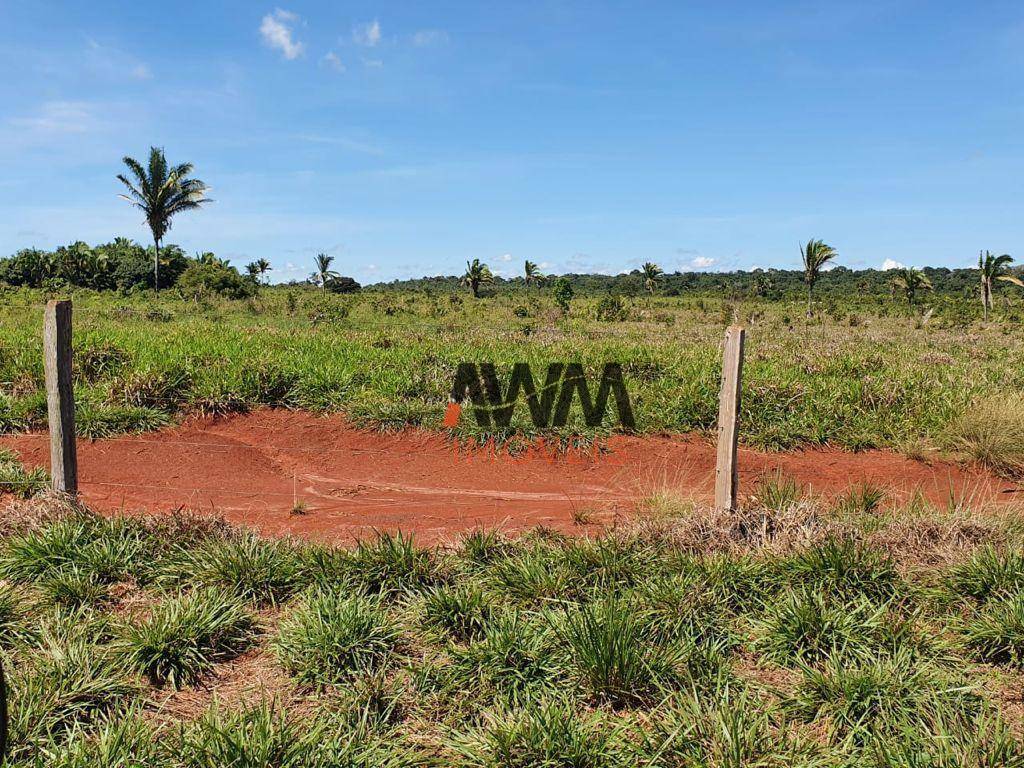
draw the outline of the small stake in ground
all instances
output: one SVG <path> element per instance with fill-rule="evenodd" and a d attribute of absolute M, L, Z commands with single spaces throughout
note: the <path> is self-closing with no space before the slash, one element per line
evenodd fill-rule
<path fill-rule="evenodd" d="M 45 377 L 51 450 L 51 467 L 52 487 L 57 492 L 76 495 L 78 490 L 75 420 L 72 372 L 72 302 L 68 300 L 48 302 L 45 312 L 43 340 Z"/>
<path fill-rule="evenodd" d="M 737 453 L 738 449 L 738 418 L 741 396 L 741 386 L 745 329 L 740 326 L 730 326 L 726 329 L 724 349 L 717 436 L 718 441 L 715 486 L 715 508 L 720 511 L 731 511 L 735 509 L 738 483 Z"/>

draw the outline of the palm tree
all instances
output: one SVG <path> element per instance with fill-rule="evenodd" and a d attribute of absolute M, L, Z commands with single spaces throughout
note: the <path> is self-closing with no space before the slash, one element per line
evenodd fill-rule
<path fill-rule="evenodd" d="M 652 295 L 658 282 L 663 276 L 663 270 L 656 264 L 648 262 L 643 264 L 641 270 L 643 277 L 644 288 Z"/>
<path fill-rule="evenodd" d="M 462 283 L 470 288 L 474 298 L 479 298 L 479 290 L 482 285 L 488 285 L 493 283 L 493 276 L 488 266 L 475 258 L 472 262 L 467 261 L 467 269 L 462 279 Z"/>
<path fill-rule="evenodd" d="M 931 282 L 923 272 L 910 268 L 898 269 L 892 280 L 892 284 L 894 289 L 902 291 L 911 305 L 915 304 L 916 295 L 918 291 L 928 291 L 933 289 Z"/>
<path fill-rule="evenodd" d="M 206 196 L 209 188 L 204 182 L 189 177 L 193 169 L 192 163 L 183 163 L 169 168 L 162 148 L 151 147 L 147 169 L 136 160 L 127 156 L 122 159 L 134 178 L 130 180 L 123 174 L 118 174 L 116 178 L 124 184 L 129 192 L 119 195 L 143 212 L 154 239 L 154 289 L 159 291 L 159 262 L 161 241 L 170 227 L 174 216 L 183 211 L 195 209 L 210 201 Z"/>
<path fill-rule="evenodd" d="M 335 257 L 321 253 L 316 256 L 316 271 L 312 274 L 310 279 L 315 285 L 319 285 L 325 295 L 327 285 L 331 280 L 340 277 L 338 273 L 330 269 Z"/>
<path fill-rule="evenodd" d="M 544 280 L 544 275 L 540 272 L 537 264 L 527 259 L 524 266 L 524 279 L 526 287 L 539 284 Z"/>
<path fill-rule="evenodd" d="M 992 306 L 993 285 L 995 280 L 1010 282 L 1019 286 L 1024 286 L 1022 281 L 1014 275 L 1005 273 L 1007 266 L 1013 262 L 1013 258 L 1007 254 L 996 256 L 987 251 L 979 253 L 978 267 L 981 274 L 981 296 L 983 304 L 983 317 L 986 322 Z"/>
<path fill-rule="evenodd" d="M 257 281 L 260 273 L 259 268 L 257 262 L 250 262 L 245 267 L 247 275 L 255 281 Z"/>
<path fill-rule="evenodd" d="M 262 257 L 255 262 L 260 279 L 266 279 L 266 272 L 273 271 L 270 262 L 266 259 Z"/>
<path fill-rule="evenodd" d="M 810 239 L 806 245 L 801 245 L 800 249 L 804 267 L 804 280 L 807 286 L 807 316 L 812 317 L 812 310 L 813 288 L 819 277 L 823 267 L 829 262 L 838 256 L 836 250 L 821 240 Z"/>

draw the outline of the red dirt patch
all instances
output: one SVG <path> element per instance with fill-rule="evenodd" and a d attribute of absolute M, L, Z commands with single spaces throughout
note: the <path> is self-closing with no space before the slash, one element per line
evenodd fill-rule
<path fill-rule="evenodd" d="M 288 534 L 347 541 L 376 529 L 415 531 L 421 541 L 436 542 L 464 530 L 489 526 L 518 531 L 542 525 L 569 532 L 582 532 L 633 511 L 638 500 L 665 486 L 701 502 L 712 499 L 715 448 L 702 439 L 682 436 L 615 436 L 606 441 L 601 452 L 556 454 L 539 447 L 516 457 L 484 448 L 459 449 L 441 433 L 415 430 L 386 434 L 357 429 L 340 417 L 279 410 L 262 410 L 251 414 L 193 421 L 162 432 L 79 443 L 80 489 L 86 505 L 101 511 L 164 511 L 181 508 L 222 513 L 229 521 L 251 525 L 270 535 Z M 939 462 L 924 464 L 884 451 L 851 453 L 828 448 L 780 454 L 740 450 L 740 493 L 749 492 L 760 474 L 779 469 L 818 494 L 833 495 L 866 480 L 889 490 L 891 499 L 905 498 L 916 491 L 943 505 L 952 494 L 982 502 L 1013 499 L 1018 487 L 987 474 Z M 49 446 L 45 433 L 0 437 L 0 444 L 16 449 L 27 466 L 47 466 Z M 292 514 L 297 500 L 305 504 L 305 514 Z"/>

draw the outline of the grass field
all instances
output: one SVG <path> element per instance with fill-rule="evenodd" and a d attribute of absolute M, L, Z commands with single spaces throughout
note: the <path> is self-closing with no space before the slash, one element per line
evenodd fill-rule
<path fill-rule="evenodd" d="M 624 320 L 596 321 L 597 298 L 579 298 L 564 318 L 547 294 L 522 292 L 475 300 L 466 295 L 417 292 L 365 292 L 354 297 L 322 296 L 308 289 L 264 289 L 256 301 L 192 303 L 167 296 L 159 300 L 76 293 L 75 337 L 79 431 L 88 437 L 156 428 L 192 413 L 226 413 L 264 404 L 342 412 L 358 422 L 388 428 L 416 425 L 439 427 L 458 362 L 494 361 L 506 381 L 513 362 L 528 361 L 538 377 L 552 361 L 582 361 L 595 376 L 605 361 L 622 362 L 640 432 L 709 430 L 715 421 L 723 326 L 735 319 L 748 327 L 741 439 L 750 446 L 772 449 L 827 443 L 851 449 L 886 446 L 915 455 L 930 448 L 955 448 L 975 409 L 1024 388 L 1021 337 L 1012 321 L 968 322 L 942 310 L 926 320 L 905 306 L 878 301 L 825 306 L 814 320 L 805 320 L 800 302 L 726 301 L 717 298 L 667 297 L 626 299 Z M 45 422 L 40 335 L 43 293 L 10 291 L 0 313 L 0 430 L 8 432 L 42 427 Z M 561 434 L 590 436 L 614 429 L 612 408 L 602 428 L 588 428 L 576 412 Z M 525 407 L 518 408 L 507 437 L 535 434 Z M 457 431 L 466 436 L 479 431 L 472 419 L 463 419 Z"/>
<path fill-rule="evenodd" d="M 425 550 L 403 537 L 381 537 L 349 550 L 271 539 L 197 518 L 103 519 L 44 500 L 16 503 L 6 511 L 0 543 L 0 650 L 11 687 L 12 766 L 164 767 L 517 766 L 1002 766 L 1023 764 L 1024 564 L 1019 516 L 1011 510 L 910 507 L 882 513 L 876 491 L 863 487 L 828 508 L 777 483 L 758 492 L 770 505 L 722 516 L 659 499 L 650 515 L 597 539 L 566 539 L 541 531 L 511 542 L 494 533 L 472 533 L 452 548 Z"/>

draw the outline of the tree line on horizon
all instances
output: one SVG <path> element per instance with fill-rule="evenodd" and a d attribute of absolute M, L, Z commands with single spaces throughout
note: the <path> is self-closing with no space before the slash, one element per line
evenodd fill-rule
<path fill-rule="evenodd" d="M 141 212 L 154 240 L 149 249 L 123 237 L 93 248 L 81 241 L 49 251 L 28 248 L 0 260 L 0 284 L 40 288 L 68 285 L 99 290 L 126 291 L 174 286 L 184 295 L 215 294 L 235 299 L 252 296 L 273 268 L 265 257 L 246 264 L 244 276 L 226 260 L 207 252 L 188 258 L 178 246 L 163 243 L 176 215 L 198 209 L 211 202 L 205 182 L 192 177 L 192 163 L 168 164 L 163 149 L 151 147 L 146 166 L 128 155 L 122 159 L 127 171 L 116 176 L 127 191 L 119 196 Z M 978 289 L 986 321 L 992 306 L 996 282 L 1008 282 L 1024 287 L 1024 281 L 1011 269 L 1012 256 L 980 251 L 977 269 L 913 268 L 901 267 L 894 270 L 852 270 L 835 264 L 839 252 L 819 238 L 799 245 L 803 270 L 767 269 L 727 273 L 683 272 L 665 273 L 659 265 L 648 261 L 624 276 L 573 274 L 550 278 L 542 274 L 536 262 L 525 260 L 522 277 L 506 279 L 495 276 L 487 264 L 478 259 L 467 261 L 464 275 L 397 281 L 380 285 L 384 288 L 406 287 L 427 288 L 456 282 L 478 299 L 484 291 L 520 284 L 528 289 L 553 279 L 553 297 L 566 310 L 574 292 L 608 292 L 677 295 L 688 291 L 742 290 L 752 297 L 768 299 L 790 297 L 798 286 L 806 292 L 806 315 L 812 316 L 815 290 L 820 281 L 833 288 L 876 293 L 882 288 L 914 305 L 921 294 L 936 291 L 967 296 L 971 282 Z M 358 282 L 333 270 L 334 257 L 321 253 L 316 256 L 314 272 L 304 281 L 326 291 L 344 293 L 360 290 Z"/>

